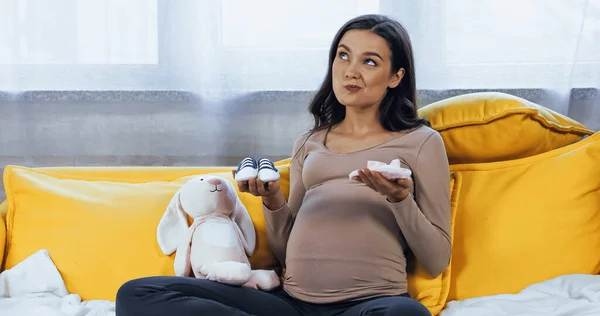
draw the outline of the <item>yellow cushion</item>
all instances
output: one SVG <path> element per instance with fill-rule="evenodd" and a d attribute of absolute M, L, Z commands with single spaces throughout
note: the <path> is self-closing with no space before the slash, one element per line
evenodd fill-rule
<path fill-rule="evenodd" d="M 8 209 L 8 205 L 5 200 L 0 205 L 0 271 L 2 271 L 2 266 L 3 268 L 5 250 L 6 242 L 6 230 L 5 219 L 6 213 Z"/>
<path fill-rule="evenodd" d="M 130 177 L 124 176 L 118 168 L 109 168 L 93 173 L 92 180 L 86 180 L 85 175 L 72 169 L 70 173 L 57 173 L 56 169 L 48 171 L 12 166 L 7 166 L 5 170 L 4 178 L 9 208 L 7 215 L 7 255 L 5 268 L 9 269 L 40 249 L 47 249 L 57 267 L 61 273 L 70 292 L 80 294 L 83 299 L 103 299 L 114 300 L 118 287 L 127 280 L 138 277 L 154 275 L 173 275 L 173 255 L 166 257 L 161 253 L 156 241 L 156 227 L 171 197 L 184 182 L 186 177 L 170 180 L 155 180 L 144 178 L 143 173 Z M 260 198 L 242 193 L 241 199 L 248 209 L 257 230 L 257 247 L 254 255 L 250 258 L 254 268 L 263 269 L 278 268 L 277 261 L 268 247 Z M 206 173 L 220 174 L 232 181 L 231 168 L 222 168 L 227 172 L 215 173 L 214 169 L 206 168 Z M 104 180 L 103 177 L 127 179 L 138 183 L 132 183 Z M 158 178 L 170 178 L 166 173 Z M 286 167 L 279 167 L 285 175 Z M 186 171 L 174 174 L 182 176 Z M 203 173 L 196 170 L 195 174 Z"/>
<path fill-rule="evenodd" d="M 408 281 L 409 293 L 411 297 L 419 301 L 428 308 L 432 315 L 437 315 L 441 312 L 445 305 L 449 294 L 451 279 L 451 266 L 448 267 L 442 274 L 435 278 L 430 277 L 422 266 L 417 263 L 416 271 L 408 275 Z M 456 211 L 458 204 L 458 196 L 461 189 L 461 174 L 452 174 L 450 185 L 451 194 L 450 198 L 451 208 L 451 237 L 453 240 L 454 224 L 454 219 L 456 215 Z"/>
<path fill-rule="evenodd" d="M 454 232 L 451 287 L 448 300 L 460 300 L 487 295 L 506 293 L 516 293 L 531 284 L 570 273 L 600 274 L 600 187 L 600 132 L 573 144 L 538 155 L 511 161 L 493 163 L 453 165 L 451 171 L 462 175 L 462 186 L 458 197 L 459 203 L 455 219 Z"/>
<path fill-rule="evenodd" d="M 419 110 L 419 115 L 430 120 L 433 128 L 439 131 L 444 140 L 450 164 L 491 162 L 522 158 L 538 154 L 574 143 L 593 133 L 583 125 L 565 116 L 544 107 L 514 96 L 502 93 L 490 92 L 482 92 L 463 95 L 446 99 L 426 106 Z"/>

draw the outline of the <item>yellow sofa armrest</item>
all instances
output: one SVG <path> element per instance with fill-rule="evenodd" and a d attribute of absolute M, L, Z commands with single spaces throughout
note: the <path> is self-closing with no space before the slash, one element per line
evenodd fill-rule
<path fill-rule="evenodd" d="M 3 201 L 0 205 L 0 271 L 3 271 L 3 265 L 6 254 L 5 255 L 7 236 L 7 231 L 6 222 L 5 218 L 8 210 L 8 205 L 6 201 Z"/>

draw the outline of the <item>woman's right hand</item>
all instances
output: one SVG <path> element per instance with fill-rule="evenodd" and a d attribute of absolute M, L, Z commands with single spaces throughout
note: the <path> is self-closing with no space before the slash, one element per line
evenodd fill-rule
<path fill-rule="evenodd" d="M 268 209 L 275 210 L 279 208 L 285 204 L 285 199 L 280 189 L 280 180 L 271 181 L 266 184 L 259 179 L 250 179 L 246 181 L 237 182 L 238 186 L 240 192 L 245 192 L 249 193 L 253 195 L 262 197 L 263 203 Z M 232 170 L 232 174 L 235 178 L 235 170 Z"/>
<path fill-rule="evenodd" d="M 277 194 L 280 189 L 280 185 L 279 180 L 273 181 L 266 183 L 266 184 L 259 179 L 250 179 L 247 181 L 237 182 L 240 192 L 247 192 L 253 195 L 258 196 L 266 197 Z M 232 174 L 235 178 L 235 170 L 232 170 Z"/>

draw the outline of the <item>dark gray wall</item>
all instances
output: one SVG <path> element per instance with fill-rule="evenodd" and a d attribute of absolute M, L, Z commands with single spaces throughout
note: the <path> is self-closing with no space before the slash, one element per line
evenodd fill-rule
<path fill-rule="evenodd" d="M 236 165 L 241 158 L 247 155 L 267 156 L 275 160 L 288 157 L 291 153 L 293 141 L 297 135 L 310 127 L 312 120 L 305 109 L 313 92 L 264 92 L 251 94 L 221 102 L 214 102 L 202 100 L 191 94 L 179 92 L 30 92 L 16 95 L 0 92 L 0 171 L 7 163 L 34 167 L 41 166 L 138 165 L 147 166 Z M 600 129 L 600 93 L 596 90 L 576 90 L 571 97 L 571 105 L 568 115 L 596 130 Z M 456 95 L 473 92 L 463 90 L 459 91 L 420 91 L 420 106 Z M 551 95 L 539 90 L 512 90 L 504 91 L 543 105 Z M 3 186 L 0 186 L 0 200 L 4 199 Z"/>

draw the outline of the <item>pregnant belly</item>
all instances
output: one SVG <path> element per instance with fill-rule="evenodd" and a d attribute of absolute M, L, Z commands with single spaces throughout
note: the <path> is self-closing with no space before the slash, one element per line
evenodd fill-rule
<path fill-rule="evenodd" d="M 286 286 L 291 292 L 301 295 L 328 298 L 351 297 L 364 295 L 368 293 L 389 293 L 403 289 L 406 285 L 405 260 L 401 244 L 399 229 L 390 210 L 377 199 L 362 198 L 357 194 L 357 199 L 350 200 L 347 193 L 338 201 L 333 193 L 326 198 L 311 198 L 309 195 L 298 214 L 288 242 L 286 258 Z"/>
<path fill-rule="evenodd" d="M 330 247 L 321 245 L 313 248 L 305 247 L 293 249 L 293 239 L 288 252 L 286 264 L 285 286 L 293 295 L 314 301 L 331 299 L 332 301 L 390 293 L 403 293 L 406 288 L 406 277 L 404 260 L 399 259 L 403 256 L 399 252 L 386 254 L 374 254 L 372 248 L 365 247 L 364 242 L 353 243 L 350 238 L 345 242 L 332 243 Z M 304 245 L 310 240 L 305 239 Z M 317 238 L 313 242 L 318 243 Z"/>

